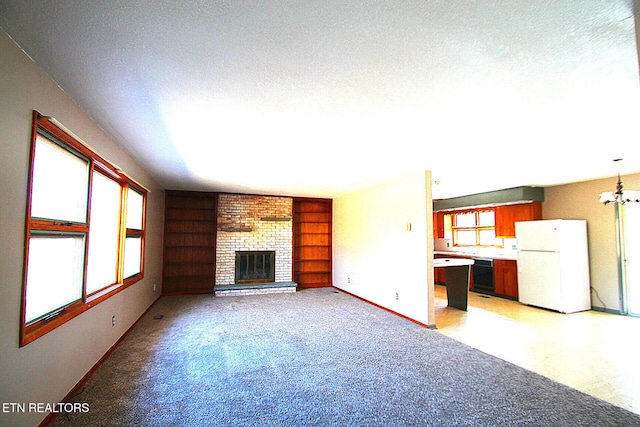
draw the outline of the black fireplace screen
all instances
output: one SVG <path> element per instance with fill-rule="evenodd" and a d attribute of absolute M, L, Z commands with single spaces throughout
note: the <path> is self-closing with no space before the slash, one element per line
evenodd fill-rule
<path fill-rule="evenodd" d="M 271 282 L 275 282 L 275 251 L 236 251 L 235 258 L 235 283 L 248 283 Z"/>

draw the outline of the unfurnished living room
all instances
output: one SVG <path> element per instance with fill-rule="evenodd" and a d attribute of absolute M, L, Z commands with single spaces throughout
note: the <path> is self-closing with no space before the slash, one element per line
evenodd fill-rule
<path fill-rule="evenodd" d="M 391 1 L 166 1 L 108 2 L 0 0 L 1 260 L 0 283 L 0 426 L 383 426 L 640 425 L 640 370 L 637 360 L 640 325 L 640 152 L 637 148 L 640 111 L 640 22 L 638 1 L 451 0 Z"/>

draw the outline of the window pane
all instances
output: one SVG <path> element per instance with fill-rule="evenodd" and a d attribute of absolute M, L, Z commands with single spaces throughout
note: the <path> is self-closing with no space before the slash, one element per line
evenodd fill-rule
<path fill-rule="evenodd" d="M 627 203 L 624 208 L 625 214 L 627 269 L 627 276 L 626 276 L 629 293 L 628 306 L 630 314 L 640 316 L 640 204 L 634 203 Z"/>
<path fill-rule="evenodd" d="M 31 213 L 31 217 L 61 220 L 82 223 L 86 222 L 88 183 L 88 161 L 66 150 L 38 133 L 36 141 L 34 161 Z"/>
<path fill-rule="evenodd" d="M 502 246 L 502 239 L 496 239 L 495 233 L 495 229 L 487 229 L 485 230 L 479 230 L 479 236 L 480 240 L 479 244 L 485 246 Z"/>
<path fill-rule="evenodd" d="M 131 237 L 126 237 L 125 241 L 124 264 L 124 277 L 126 278 L 134 275 L 140 273 L 141 269 L 142 239 L 140 236 L 133 236 Z"/>
<path fill-rule="evenodd" d="M 83 235 L 45 235 L 33 234 L 29 241 L 29 250 L 27 276 L 26 303 L 26 322 L 28 323 L 82 298 L 82 288 L 84 261 L 84 246 L 85 240 Z"/>
<path fill-rule="evenodd" d="M 139 193 L 130 188 L 129 187 L 127 198 L 127 211 L 126 228 L 142 230 L 143 210 L 143 196 Z"/>
<path fill-rule="evenodd" d="M 94 173 L 93 176 L 89 244 L 88 268 L 87 273 L 87 293 L 91 293 L 117 282 L 117 258 L 119 238 L 121 188 L 120 184 L 98 173 Z"/>
<path fill-rule="evenodd" d="M 456 226 L 459 227 L 474 227 L 476 224 L 476 220 L 475 213 L 468 213 L 464 214 L 456 214 Z"/>
<path fill-rule="evenodd" d="M 466 246 L 471 245 L 475 245 L 477 244 L 476 240 L 477 236 L 475 229 L 471 230 L 456 230 L 456 245 L 462 245 Z"/>
<path fill-rule="evenodd" d="M 493 211 L 481 211 L 483 212 L 479 212 L 479 226 L 494 226 L 495 224 L 495 215 Z"/>
<path fill-rule="evenodd" d="M 452 239 L 452 214 L 448 214 L 444 216 L 444 238 L 447 239 Z"/>

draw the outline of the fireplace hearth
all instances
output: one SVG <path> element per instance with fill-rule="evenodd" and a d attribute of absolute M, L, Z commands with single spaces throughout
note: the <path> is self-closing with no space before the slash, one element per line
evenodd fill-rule
<path fill-rule="evenodd" d="M 235 283 L 239 284 L 244 283 L 262 283 L 275 282 L 275 251 L 235 251 Z"/>

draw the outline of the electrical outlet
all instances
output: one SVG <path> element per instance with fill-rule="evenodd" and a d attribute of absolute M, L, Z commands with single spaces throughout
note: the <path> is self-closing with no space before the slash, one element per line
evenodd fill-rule
<path fill-rule="evenodd" d="M 114 327 L 116 323 L 116 316 L 112 316 L 112 321 L 111 319 L 112 327 Z"/>
<path fill-rule="evenodd" d="M 349 278 L 347 278 L 347 283 L 351 283 L 351 279 Z"/>
<path fill-rule="evenodd" d="M 399 293 L 396 292 L 395 295 L 395 300 L 399 300 Z"/>

